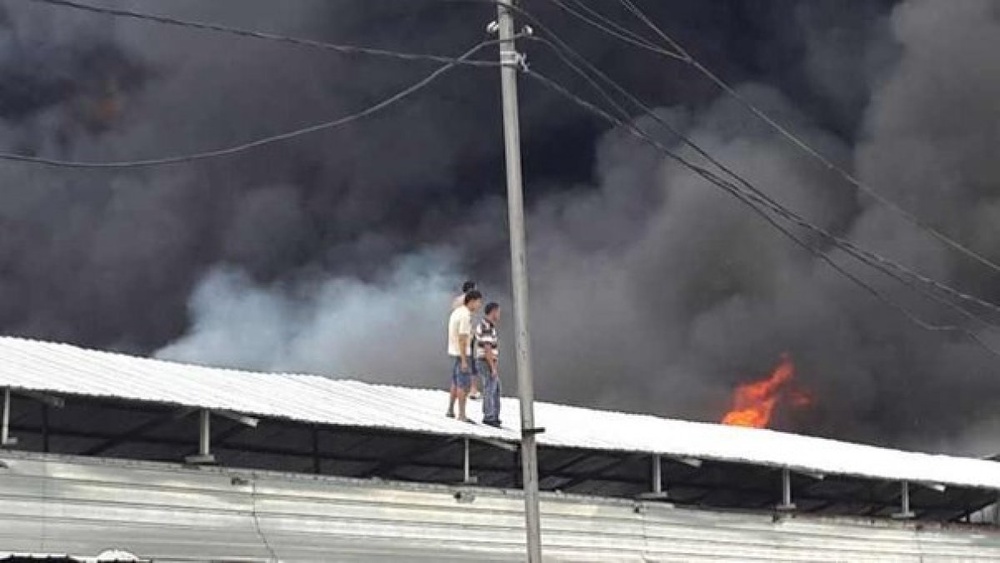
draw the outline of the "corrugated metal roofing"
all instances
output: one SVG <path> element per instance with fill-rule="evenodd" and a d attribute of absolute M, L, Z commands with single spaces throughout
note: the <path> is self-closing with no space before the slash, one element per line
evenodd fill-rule
<path fill-rule="evenodd" d="M 198 470 L 169 465 L 0 452 L 7 467 L 0 472 L 0 559 L 6 551 L 90 554 L 114 547 L 153 561 L 308 561 L 505 562 L 524 561 L 523 500 L 518 494 L 495 489 L 400 483 L 242 471 L 223 468 Z M 1000 560 L 1000 535 L 996 528 L 849 518 L 819 518 L 809 515 L 732 512 L 676 508 L 662 504 L 545 493 L 541 495 L 542 541 L 546 562 L 792 562 L 984 562 Z"/>
<path fill-rule="evenodd" d="M 520 433 L 510 428 L 497 429 L 458 422 L 442 415 L 448 399 L 444 391 L 378 385 L 311 375 L 259 373 L 182 364 L 84 349 L 64 344 L 0 337 L 0 387 L 63 394 L 123 399 L 238 412 L 252 415 L 339 426 L 366 427 L 388 430 L 517 441 Z M 1000 462 L 902 451 L 772 431 L 666 419 L 652 416 L 620 413 L 540 402 L 536 404 L 536 423 L 547 430 L 538 437 L 541 446 L 656 454 L 781 467 L 814 473 L 849 475 L 877 479 L 1000 489 Z M 517 400 L 503 399 L 503 418 L 510 423 L 519 420 Z M 477 417 L 479 404 L 470 401 L 470 416 Z"/>

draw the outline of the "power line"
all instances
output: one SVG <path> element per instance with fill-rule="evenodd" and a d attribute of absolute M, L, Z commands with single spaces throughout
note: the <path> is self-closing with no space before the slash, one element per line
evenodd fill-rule
<path fill-rule="evenodd" d="M 346 125 L 377 113 L 401 101 L 426 87 L 442 75 L 487 46 L 499 44 L 499 40 L 487 40 L 479 43 L 451 62 L 441 66 L 422 79 L 373 105 L 362 110 L 343 117 L 221 149 L 179 156 L 140 160 L 103 162 L 72 161 L 9 153 L 0 153 L 0 160 L 29 163 L 62 168 L 107 169 L 127 169 L 178 164 L 228 156 L 263 146 L 285 141 L 305 135 Z M 58 1 L 56 0 L 31 0 L 35 1 Z"/>
<path fill-rule="evenodd" d="M 806 244 L 777 223 L 767 214 L 766 209 L 834 243 L 852 256 L 866 264 L 894 277 L 893 272 L 886 272 L 882 265 L 901 269 L 903 273 L 926 283 L 931 283 L 935 288 L 951 295 L 979 302 L 978 298 L 963 294 L 945 285 L 915 273 L 878 255 L 862 249 L 806 221 L 760 192 L 742 189 L 684 158 L 649 136 L 639 128 L 609 114 L 605 111 L 571 92 L 555 81 L 533 70 L 528 70 L 529 75 L 556 92 L 612 124 L 625 129 L 632 135 L 649 144 L 673 160 L 750 206 L 753 210 L 767 219 L 769 223 L 798 244 L 810 251 L 826 255 Z M 963 334 L 991 353 L 1000 356 L 1000 352 L 992 348 L 976 334 L 963 327 L 947 325 L 936 325 L 926 322 L 883 295 L 876 289 L 849 273 L 826 256 L 826 262 L 884 303 L 903 313 L 908 319 L 926 330 L 956 332 Z M 1000 307 L 984 301 L 982 305 L 1000 312 Z"/>
<path fill-rule="evenodd" d="M 585 66 L 655 121 L 670 132 L 704 158 L 752 192 L 765 199 L 778 209 L 786 209 L 751 184 L 744 178 L 717 160 L 663 119 L 647 106 L 609 77 L 556 35 L 552 34 L 553 39 L 560 45 L 554 44 L 546 39 L 536 37 L 535 40 L 546 44 L 572 69 L 587 80 L 619 113 L 626 121 L 631 120 L 631 115 L 602 87 L 567 57 L 562 51 L 570 53 Z M 899 271 L 886 270 L 880 261 L 871 259 L 876 255 L 868 256 L 860 255 L 857 251 L 848 249 L 850 255 L 932 300 L 951 308 L 960 314 L 985 326 L 994 328 L 998 327 L 954 303 L 915 285 L 913 280 L 902 276 Z M 914 272 L 908 272 L 922 283 L 936 283 L 945 288 L 944 292 L 954 291 L 954 296 L 964 296 L 987 308 L 995 310 L 995 305 L 972 296 L 968 296 Z M 922 321 L 915 319 L 907 310 L 906 315 L 928 329 L 950 329 L 950 327 L 929 327 Z M 982 344 L 978 336 L 973 333 L 967 333 L 969 337 Z M 820 233 L 829 241 L 834 236 L 829 233 Z M 747 200 L 741 197 L 741 201 L 750 204 Z M 838 241 L 832 240 L 836 245 L 841 246 Z M 801 242 L 792 238 L 797 243 Z"/>
<path fill-rule="evenodd" d="M 575 4 L 588 13 L 586 15 L 559 0 L 549 0 L 577 18 L 604 32 L 632 45 L 675 59 L 686 61 L 680 54 L 665 50 L 655 45 L 645 38 L 617 23 L 583 3 Z"/>
<path fill-rule="evenodd" d="M 553 37 L 559 44 L 542 37 L 532 37 L 532 39 L 547 46 L 571 69 L 586 80 L 591 87 L 598 91 L 601 95 L 619 114 L 623 121 L 632 120 L 631 114 L 615 100 L 607 90 L 598 83 L 583 69 L 569 58 L 564 51 L 576 58 L 580 63 L 623 96 L 642 111 L 643 115 L 650 118 L 706 160 L 751 191 L 762 193 L 745 178 L 721 162 L 661 117 L 656 112 L 611 78 L 569 45 L 557 37 Z M 990 323 L 958 307 L 958 311 L 966 316 L 970 316 L 985 324 Z M 890 272 L 882 272 L 912 287 L 907 280 L 898 277 Z M 925 295 L 933 299 L 939 299 L 935 294 Z M 943 301 L 948 306 L 957 307 L 954 303 Z M 914 288 L 922 292 L 923 288 Z M 746 199 L 740 199 L 746 203 Z"/>
<path fill-rule="evenodd" d="M 954 332 L 962 334 L 991 353 L 1000 356 L 1000 351 L 993 348 L 975 333 L 963 327 L 951 325 L 936 325 L 923 320 L 901 305 L 891 300 L 876 289 L 858 278 L 833 261 L 829 256 L 797 237 L 778 223 L 759 206 L 759 198 L 753 198 L 710 172 L 690 163 L 636 127 L 612 116 L 581 98 L 577 97 L 559 84 L 532 70 L 531 75 L 559 93 L 614 124 L 626 128 L 630 133 L 651 145 L 714 184 L 722 188 L 752 209 L 778 230 L 798 245 L 823 260 L 835 270 L 891 308 L 895 309 L 920 328 L 931 331 Z M 847 252 L 855 258 L 918 291 L 924 295 L 988 326 L 993 325 L 958 306 L 920 288 L 913 288 L 911 280 L 901 279 L 898 274 L 880 268 L 852 252 Z"/>
<path fill-rule="evenodd" d="M 413 60 L 429 60 L 448 63 L 414 85 L 362 111 L 343 118 L 224 149 L 191 155 L 158 159 L 98 163 L 76 162 L 0 153 L 0 159 L 29 162 L 54 166 L 94 168 L 129 168 L 171 164 L 224 156 L 321 130 L 346 124 L 376 112 L 414 93 L 457 64 L 470 64 L 480 66 L 498 66 L 499 62 L 467 59 L 480 49 L 497 41 L 483 42 L 458 58 L 400 52 L 326 43 L 228 27 L 122 10 L 108 9 L 65 0 L 30 0 L 37 2 L 99 13 L 288 43 L 349 53 L 357 53 Z M 724 166 L 663 121 L 646 107 L 647 112 L 716 166 L 754 191 L 755 198 L 748 198 L 746 193 L 728 190 L 796 243 L 815 253 L 838 271 L 862 286 L 881 300 L 898 309 L 923 327 L 932 330 L 953 330 L 958 327 L 942 327 L 925 323 L 834 263 L 827 255 L 807 245 L 773 220 L 756 204 L 764 204 L 774 212 L 835 242 L 856 258 L 886 273 L 878 264 L 889 266 L 924 283 L 929 283 L 938 290 L 1000 312 L 996 305 L 959 292 L 929 278 L 924 277 L 874 253 L 869 253 L 810 224 L 760 192 L 738 175 Z M 583 4 L 579 5 L 599 21 L 589 18 L 558 0 L 550 0 L 576 17 L 624 41 L 692 64 L 732 95 L 739 97 L 743 103 L 790 139 L 799 142 L 801 148 L 811 151 L 815 157 L 824 158 L 763 113 L 698 62 L 680 45 L 664 33 L 629 0 L 620 0 L 631 12 L 649 26 L 677 52 L 663 50 Z M 687 166 L 720 187 L 735 187 L 707 171 L 680 159 Z M 638 101 L 608 78 L 603 77 L 634 102 Z M 538 19 L 523 10 L 516 10 L 540 25 Z M 625 125 L 622 121 L 603 115 L 619 125 Z M 475 3 L 496 4 L 490 0 L 482 0 Z M 978 318 L 959 307 L 960 312 Z M 627 114 L 620 105 L 615 104 L 619 110 Z M 605 91 L 598 88 L 611 102 Z M 537 79 L 542 76 L 531 72 Z"/>
<path fill-rule="evenodd" d="M 570 46 L 556 37 L 559 45 L 545 38 L 533 37 L 534 40 L 547 46 L 571 69 L 586 80 L 619 114 L 624 121 L 632 120 L 631 114 L 623 107 L 598 83 L 583 69 L 571 60 L 564 52 L 568 52 L 590 71 L 612 87 L 642 111 L 643 115 L 650 118 L 702 157 L 748 189 L 759 191 L 742 176 L 721 162 L 661 117 L 656 112 L 603 72 Z M 953 303 L 927 291 L 895 273 L 882 270 L 882 272 L 928 298 L 952 308 L 964 316 L 987 326 L 998 328 L 987 321 Z M 817 256 L 827 262 L 831 262 L 824 252 Z M 757 211 L 756 207 L 744 199 L 740 199 Z M 802 241 L 790 236 L 797 243 L 802 245 Z M 766 219 L 773 224 L 771 217 L 765 215 Z M 928 326 L 924 328 L 934 329 L 941 328 Z M 839 271 L 839 266 L 829 264 Z M 865 287 L 870 293 L 873 288 Z M 780 226 L 774 225 L 778 229 L 784 231 Z M 927 324 L 917 320 L 918 324 Z M 870 267 L 875 267 L 865 261 Z M 899 307 L 893 303 L 892 307 Z M 885 300 L 879 295 L 880 300 Z M 913 316 L 906 312 L 907 316 Z"/>
<path fill-rule="evenodd" d="M 973 260 L 1000 273 L 1000 265 L 952 238 L 925 222 L 914 214 L 835 163 L 786 127 L 782 125 L 699 61 L 678 42 L 657 25 L 631 0 L 619 0 L 619 2 L 664 40 L 683 60 L 701 73 L 727 94 L 736 100 L 790 143 L 856 188 L 862 191 L 898 215 L 947 246 Z"/>
<path fill-rule="evenodd" d="M 924 223 L 917 217 L 863 183 L 825 157 L 761 110 L 692 56 L 680 43 L 670 37 L 630 0 L 619 0 L 626 8 L 664 40 L 674 52 L 661 49 L 580 2 L 580 6 L 600 21 L 588 17 L 559 0 L 549 0 L 568 13 L 606 33 L 632 44 L 690 64 L 796 146 L 857 187 L 956 250 L 1000 272 L 1000 266 Z M 423 60 L 480 66 L 498 66 L 498 61 L 471 60 L 464 56 L 458 58 L 334 44 L 267 33 L 118 9 L 104 8 L 67 0 L 29 0 L 34 2 L 65 7 L 102 14 L 151 21 L 163 24 L 193 28 L 330 50 L 343 53 L 364 54 L 410 60 Z M 346 124 L 383 108 L 382 103 L 377 105 L 352 116 L 225 149 L 192 155 L 136 161 L 97 163 L 74 162 L 12 154 L 0 154 L 0 159 L 65 167 L 122 168 L 164 165 L 223 156 L 320 130 Z M 428 79 L 433 80 L 445 68 L 436 70 Z M 496 4 L 494 0 L 476 0 L 475 3 Z M 402 99 L 413 92 L 405 90 L 397 95 Z M 520 12 L 539 24 L 537 19 L 519 8 Z M 395 96 L 383 102 L 388 105 L 398 100 Z M 426 84 L 413 85 L 418 89 Z"/>
<path fill-rule="evenodd" d="M 595 66 L 583 56 L 541 23 L 536 21 L 536 25 L 550 35 L 555 42 L 532 35 L 534 40 L 547 44 L 565 64 L 582 76 L 622 115 L 623 119 L 612 124 L 621 124 L 631 119 L 629 112 L 620 106 L 605 89 L 591 79 L 589 75 L 566 57 L 562 51 L 569 52 L 584 65 L 655 121 L 711 163 L 731 177 L 757 198 L 762 200 L 779 213 L 809 229 L 818 229 L 765 194 L 740 175 L 719 161 L 664 120 L 659 115 Z M 1000 312 L 1000 307 L 987 301 L 962 293 L 936 281 L 921 275 L 876 254 L 864 255 L 856 247 L 845 251 L 857 259 L 899 281 L 900 273 L 958 298 L 976 303 L 995 312 Z M 922 294 L 988 326 L 996 328 L 993 324 L 954 304 L 922 289 L 918 289 Z M 817 233 L 825 239 L 843 248 L 842 242 L 852 243 L 820 229 Z M 885 270 L 884 264 L 892 264 L 897 272 Z M 680 158 L 661 145 L 662 149 L 675 158 Z M 715 183 L 713 179 L 703 175 L 705 179 Z M 912 282 L 905 282 L 913 290 Z M 703 172 L 711 173 L 698 167 Z M 692 164 L 685 161 L 686 166 Z"/>
<path fill-rule="evenodd" d="M 468 66 L 499 67 L 501 62 L 489 60 L 464 59 L 439 55 L 405 52 L 400 51 L 331 43 L 221 25 L 187 20 L 127 10 L 100 7 L 68 0 L 27 0 L 37 3 L 69 8 L 93 13 L 134 19 L 168 25 L 216 32 L 238 36 L 284 43 L 354 55 L 358 54 L 412 61 L 428 61 L 442 63 L 456 63 Z"/>
<path fill-rule="evenodd" d="M 639 19 L 649 27 L 659 36 L 687 62 L 691 62 L 695 59 L 685 50 L 681 44 L 666 34 L 662 29 L 657 26 L 635 5 L 629 0 L 620 0 L 620 3 L 624 6 Z"/>
<path fill-rule="evenodd" d="M 657 46 L 646 38 L 614 20 L 601 12 L 589 6 L 580 0 L 570 0 L 574 6 L 602 24 L 631 38 L 658 52 L 663 49 Z M 572 9 L 567 7 L 562 9 L 567 10 Z M 552 0 L 556 2 L 561 2 L 561 0 Z"/>
<path fill-rule="evenodd" d="M 551 79 L 533 71 L 529 71 L 530 75 L 540 80 L 547 86 L 608 121 L 614 125 L 626 128 L 629 132 L 652 145 L 671 158 L 710 182 L 734 194 L 739 194 L 806 229 L 811 231 L 869 265 L 877 268 L 884 272 L 887 267 L 909 278 L 929 285 L 935 289 L 952 296 L 1000 313 L 1000 306 L 964 293 L 909 269 L 885 257 L 857 246 L 851 241 L 832 234 L 814 225 L 771 198 L 737 174 L 723 166 L 724 171 L 738 179 L 745 186 L 742 190 L 728 181 L 678 155 L 634 126 L 610 115 L 599 108 L 577 96 Z M 688 144 L 693 146 L 703 154 L 708 155 L 674 129 L 670 129 Z M 713 163 L 719 165 L 717 160 L 712 159 Z"/>
<path fill-rule="evenodd" d="M 680 60 L 693 67 L 746 108 L 789 142 L 800 150 L 816 160 L 829 170 L 836 173 L 853 186 L 867 194 L 878 202 L 948 247 L 1000 273 L 1000 265 L 950 237 L 922 220 L 914 214 L 865 183 L 829 159 L 798 136 L 779 123 L 696 59 L 677 41 L 671 37 L 658 26 L 630 0 L 618 0 L 621 4 L 662 38 L 672 51 L 664 51 L 670 53 L 670 58 Z M 573 16 L 621 40 L 620 34 L 612 32 L 576 11 L 569 9 L 559 0 L 548 0 Z"/>

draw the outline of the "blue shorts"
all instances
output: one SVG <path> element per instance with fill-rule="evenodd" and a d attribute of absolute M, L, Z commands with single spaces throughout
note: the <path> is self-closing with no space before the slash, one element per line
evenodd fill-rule
<path fill-rule="evenodd" d="M 459 358 L 453 356 L 453 364 L 451 381 L 454 386 L 467 392 L 471 388 L 472 374 L 470 365 L 470 371 L 463 373 L 461 370 L 461 362 Z"/>

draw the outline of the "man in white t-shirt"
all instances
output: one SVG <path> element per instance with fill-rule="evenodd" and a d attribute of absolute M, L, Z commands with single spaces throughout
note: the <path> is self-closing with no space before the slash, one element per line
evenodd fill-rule
<path fill-rule="evenodd" d="M 469 422 L 466 416 L 466 407 L 467 395 L 470 388 L 473 374 L 473 363 L 471 342 L 473 329 L 472 322 L 472 314 L 478 310 L 482 303 L 482 296 L 477 290 L 471 290 L 465 294 L 463 305 L 453 310 L 449 318 L 448 327 L 447 352 L 451 366 L 451 376 L 450 395 L 447 416 L 456 418 L 454 408 L 456 400 L 458 404 L 457 420 Z"/>
<path fill-rule="evenodd" d="M 470 280 L 463 282 L 462 289 L 462 293 L 458 295 L 453 299 L 452 306 L 452 311 L 461 307 L 465 304 L 465 295 L 469 292 L 477 289 L 476 281 Z M 480 398 L 477 386 L 478 377 L 473 377 L 471 381 L 471 385 L 467 395 L 468 399 L 477 400 Z"/>

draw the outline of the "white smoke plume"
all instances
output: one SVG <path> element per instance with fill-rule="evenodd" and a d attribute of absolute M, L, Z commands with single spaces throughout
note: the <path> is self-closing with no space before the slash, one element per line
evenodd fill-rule
<path fill-rule="evenodd" d="M 188 334 L 157 353 L 161 358 L 274 371 L 295 371 L 426 386 L 439 383 L 439 374 L 430 368 L 443 354 L 445 329 L 437 320 L 453 299 L 454 272 L 444 251 L 401 259 L 384 280 L 373 284 L 345 278 L 279 288 L 263 288 L 237 271 L 223 269 L 212 271 L 199 285 L 191 299 L 193 325 Z"/>

